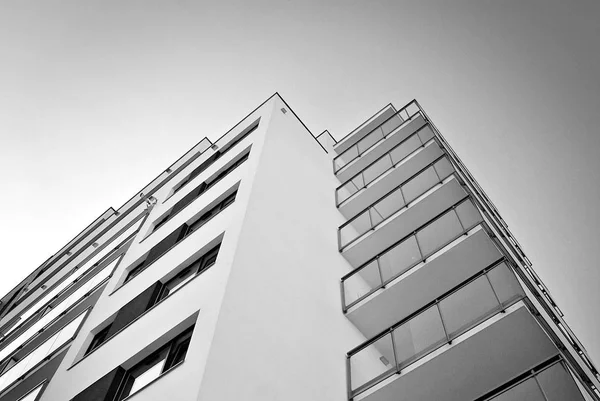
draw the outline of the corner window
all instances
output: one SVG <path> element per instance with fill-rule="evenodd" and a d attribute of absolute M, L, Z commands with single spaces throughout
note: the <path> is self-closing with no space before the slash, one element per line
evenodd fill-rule
<path fill-rule="evenodd" d="M 131 369 L 127 371 L 117 399 L 119 401 L 137 392 L 148 385 L 170 369 L 184 361 L 189 345 L 193 328 L 192 327 L 164 346 L 146 358 Z"/>

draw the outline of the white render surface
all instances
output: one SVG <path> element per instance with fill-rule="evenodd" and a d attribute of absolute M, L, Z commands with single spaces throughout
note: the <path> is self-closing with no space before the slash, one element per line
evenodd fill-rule
<path fill-rule="evenodd" d="M 523 286 L 523 291 L 505 305 L 461 327 L 462 308 L 450 309 L 456 298 L 472 302 L 473 296 L 451 298 L 452 294 L 472 294 L 460 286 L 473 277 L 483 280 L 482 269 L 501 265 L 513 274 L 517 267 L 510 264 L 496 236 L 479 224 L 490 220 L 476 208 L 458 171 L 440 178 L 407 204 L 396 204 L 393 193 L 377 206 L 384 217 L 366 231 L 362 219 L 347 227 L 341 250 L 336 229 L 380 199 L 443 155 L 450 173 L 450 156 L 421 114 L 334 174 L 331 159 L 354 145 L 397 111 L 389 104 L 337 144 L 328 132 L 316 140 L 277 93 L 212 145 L 206 138 L 146 188 L 168 177 L 169 181 L 151 195 L 157 202 L 148 208 L 138 193 L 126 205 L 135 205 L 116 225 L 110 227 L 118 215 L 112 208 L 103 215 L 107 221 L 79 236 L 93 236 L 110 226 L 94 246 L 75 245 L 83 250 L 49 279 L 51 269 L 32 282 L 30 299 L 0 318 L 1 325 L 27 313 L 27 307 L 51 293 L 41 284 L 53 285 L 82 267 L 95 263 L 90 255 L 137 217 L 138 233 L 123 258 L 102 272 L 108 279 L 87 302 L 92 305 L 75 339 L 51 368 L 49 382 L 38 401 L 69 401 L 117 367 L 128 370 L 193 324 L 195 328 L 184 361 L 126 398 L 133 401 L 276 400 L 348 400 L 347 378 L 356 376 L 357 388 L 384 372 L 394 374 L 354 397 L 354 401 L 472 400 L 559 356 L 578 358 L 573 349 L 561 350 L 549 335 L 566 345 L 570 338 L 555 325 L 545 325 L 552 320 L 521 275 L 505 286 L 490 287 L 489 296 Z M 95 333 L 106 327 L 123 307 L 157 282 L 166 282 L 220 242 L 217 262 L 131 322 L 86 356 Z M 127 283 L 127 273 L 146 257 L 147 253 L 184 223 L 192 223 L 236 190 L 235 201 L 148 266 Z M 343 180 L 358 172 L 394 148 L 397 166 L 377 165 L 367 173 L 374 180 L 337 207 L 335 190 Z M 409 334 L 414 329 L 415 343 L 426 343 L 415 318 L 415 327 L 400 321 L 418 316 L 426 323 L 427 313 L 437 302 L 445 337 L 420 355 Z M 203 182 L 210 182 L 248 150 L 250 157 L 153 232 L 154 225 L 175 205 Z M 0 401 L 15 401 L 36 387 L 24 380 L 0 395 Z M 174 188 L 217 151 L 227 152 L 175 193 Z M 409 235 L 420 236 L 418 254 L 406 247 L 377 259 Z M 380 270 L 365 269 L 343 288 L 339 279 L 362 264 L 375 259 Z M 467 205 L 472 206 L 460 221 L 436 219 L 437 224 L 425 225 L 436 216 Z M 570 395 L 582 382 L 568 375 L 563 388 Z M 341 293 L 356 299 L 368 294 L 343 313 Z M 258 128 L 228 150 L 228 146 L 258 120 Z M 429 180 L 416 180 L 404 188 L 415 193 Z M 420 128 L 419 134 L 400 151 L 394 147 Z M 358 347 L 380 333 L 391 340 Z M 378 288 L 383 276 L 391 278 L 384 288 Z M 46 311 L 48 321 L 62 310 Z M 576 366 L 591 376 L 588 366 Z M 10 356 L 17 343 L 3 353 Z M 58 324 L 43 333 L 51 334 Z M 389 362 L 398 358 L 397 368 Z M 453 230 L 458 223 L 464 231 Z"/>

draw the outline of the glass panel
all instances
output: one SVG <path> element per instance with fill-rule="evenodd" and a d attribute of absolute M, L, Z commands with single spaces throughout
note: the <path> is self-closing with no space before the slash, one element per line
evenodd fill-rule
<path fill-rule="evenodd" d="M 29 360 L 27 364 L 24 368 L 23 372 L 25 372 L 32 368 L 41 362 L 47 355 L 51 353 L 52 347 L 57 338 L 59 334 L 58 333 L 51 337 L 43 343 L 32 352 L 31 352 L 29 356 Z"/>
<path fill-rule="evenodd" d="M 421 261 L 421 255 L 416 240 L 415 236 L 411 236 L 401 243 L 384 254 L 380 256 L 379 261 L 384 281 L 387 281 L 402 274 L 408 269 L 417 263 Z"/>
<path fill-rule="evenodd" d="M 356 146 L 352 146 L 354 147 L 349 148 L 336 159 L 336 165 L 338 170 L 345 166 L 347 164 L 352 160 L 358 156 L 358 147 Z"/>
<path fill-rule="evenodd" d="M 441 345 L 446 341 L 445 333 L 437 307 L 435 305 L 411 319 L 394 330 L 393 334 L 396 347 L 396 353 L 401 369 L 407 365 Z"/>
<path fill-rule="evenodd" d="M 171 280 L 165 284 L 165 288 L 164 292 L 163 297 L 171 293 L 181 287 L 189 281 L 195 276 L 193 269 L 189 268 L 183 272 L 177 277 Z"/>
<path fill-rule="evenodd" d="M 59 348 L 66 343 L 71 340 L 71 339 L 75 334 L 77 330 L 82 322 L 84 317 L 85 317 L 86 313 L 84 312 L 72 321 L 59 332 L 59 335 L 50 350 L 52 352 Z"/>
<path fill-rule="evenodd" d="M 454 172 L 454 169 L 448 159 L 444 157 L 435 163 L 434 166 L 435 169 L 440 178 L 443 180 L 449 176 Z"/>
<path fill-rule="evenodd" d="M 494 289 L 501 303 L 505 305 L 524 296 L 524 293 L 517 279 L 512 271 L 503 263 L 496 267 L 487 274 Z"/>
<path fill-rule="evenodd" d="M 357 143 L 358 151 L 361 154 L 367 150 L 375 144 L 384 138 L 384 134 L 381 128 L 378 128 L 372 132 L 362 139 Z"/>
<path fill-rule="evenodd" d="M 566 400 L 573 401 L 583 401 L 584 399 L 572 377 L 565 369 L 561 363 L 558 363 L 541 372 L 536 377 L 544 393 L 549 401 L 562 401 Z"/>
<path fill-rule="evenodd" d="M 455 209 L 458 214 L 463 226 L 467 229 L 474 226 L 482 221 L 482 218 L 478 210 L 472 203 L 469 199 L 459 205 Z"/>
<path fill-rule="evenodd" d="M 364 187 L 364 182 L 362 174 L 355 177 L 344 185 L 344 186 L 338 189 L 338 204 L 342 202 L 350 197 Z"/>
<path fill-rule="evenodd" d="M 388 154 L 383 157 L 379 159 L 363 171 L 364 180 L 367 185 L 373 181 L 384 173 L 392 167 L 392 162 Z"/>
<path fill-rule="evenodd" d="M 155 379 L 159 377 L 162 372 L 163 367 L 166 360 L 166 351 L 163 356 L 161 354 L 161 359 L 148 369 L 143 371 L 139 372 L 132 373 L 134 380 L 133 384 L 129 393 L 130 395 L 136 392 L 149 383 Z"/>
<path fill-rule="evenodd" d="M 422 145 L 417 135 L 413 135 L 392 150 L 390 152 L 394 165 L 396 165 Z"/>
<path fill-rule="evenodd" d="M 403 193 L 404 193 L 406 202 L 409 203 L 430 189 L 438 183 L 439 183 L 439 180 L 433 166 L 427 169 L 403 185 Z"/>
<path fill-rule="evenodd" d="M 341 245 L 344 246 L 353 240 L 366 232 L 371 228 L 369 214 L 368 210 L 359 215 L 349 224 L 341 228 L 340 232 L 341 240 Z"/>
<path fill-rule="evenodd" d="M 41 392 L 42 388 L 45 383 L 42 383 L 32 391 L 25 396 L 18 400 L 19 401 L 35 401 L 37 397 Z"/>
<path fill-rule="evenodd" d="M 383 124 L 382 123 L 381 129 L 384 135 L 386 135 L 386 136 L 400 126 L 401 126 L 404 121 L 400 116 L 401 115 L 397 114 L 396 115 L 392 117 Z"/>
<path fill-rule="evenodd" d="M 534 378 L 531 378 L 506 391 L 489 400 L 491 401 L 545 401 L 545 400 Z"/>
<path fill-rule="evenodd" d="M 482 276 L 441 301 L 440 307 L 446 328 L 451 338 L 470 328 L 499 307 L 498 302 L 486 277 Z"/>
<path fill-rule="evenodd" d="M 418 135 L 423 143 L 425 143 L 434 137 L 433 131 L 429 125 L 427 125 L 420 130 L 419 131 L 417 135 Z"/>
<path fill-rule="evenodd" d="M 451 241 L 463 231 L 455 211 L 450 211 L 422 229 L 417 234 L 418 241 L 424 256 L 429 256 L 437 250 L 444 246 Z"/>
<path fill-rule="evenodd" d="M 374 260 L 358 272 L 344 281 L 345 303 L 348 305 L 364 296 L 374 289 L 378 288 L 382 285 L 376 259 Z"/>
<path fill-rule="evenodd" d="M 401 188 L 399 188 L 393 192 L 384 198 L 383 198 L 370 209 L 372 220 L 373 227 L 375 226 L 395 213 L 403 207 L 404 207 L 404 200 Z"/>
<path fill-rule="evenodd" d="M 55 334 L 22 359 L 0 377 L 0 391 L 7 387 L 18 378 L 40 362 L 48 355 L 66 342 L 62 340 L 63 336 L 69 334 L 72 329 L 74 331 L 69 335 L 72 336 L 79 326 L 85 315 L 85 312 L 84 312 L 63 329 Z M 57 346 L 58 341 L 62 341 L 62 343 Z"/>
<path fill-rule="evenodd" d="M 357 353 L 350 358 L 351 376 L 351 382 L 353 390 L 376 378 L 381 378 L 387 374 L 396 370 L 391 341 L 391 335 L 388 334 Z"/>

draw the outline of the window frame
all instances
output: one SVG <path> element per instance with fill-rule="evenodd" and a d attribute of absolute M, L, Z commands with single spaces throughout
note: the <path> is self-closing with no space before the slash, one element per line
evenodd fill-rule
<path fill-rule="evenodd" d="M 84 356 L 86 356 L 105 343 L 108 338 L 108 335 L 110 331 L 111 325 L 112 327 L 112 322 L 104 328 L 97 332 L 92 339 L 92 340 L 89 345 L 84 354 Z M 96 340 L 101 336 L 102 336 L 100 340 Z"/>
<path fill-rule="evenodd" d="M 142 360 L 126 371 L 115 397 L 115 401 L 122 401 L 141 391 L 173 369 L 185 362 L 191 341 L 191 339 L 195 326 L 191 326 L 164 345 L 160 347 Z M 163 362 L 159 375 L 151 379 L 133 392 L 131 392 L 137 378 Z M 184 353 L 177 358 L 179 352 L 183 347 Z M 164 352 L 164 358 L 160 357 Z M 138 377 L 134 377 L 137 373 Z"/>
<path fill-rule="evenodd" d="M 164 283 L 162 285 L 154 303 L 149 309 L 153 306 L 161 302 L 161 301 L 196 277 L 204 272 L 216 264 L 221 245 L 221 243 L 219 243 L 197 259 L 172 278 Z M 168 288 L 172 283 L 176 283 L 172 288 Z M 177 282 L 175 281 L 181 278 L 181 281 Z"/>

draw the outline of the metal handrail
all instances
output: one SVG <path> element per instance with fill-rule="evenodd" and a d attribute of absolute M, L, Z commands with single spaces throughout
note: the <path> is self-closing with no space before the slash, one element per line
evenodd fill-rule
<path fill-rule="evenodd" d="M 392 215 L 404 209 L 408 209 L 417 198 L 430 190 L 443 183 L 453 176 L 458 178 L 455 171 L 442 178 L 435 168 L 435 163 L 447 157 L 443 156 L 440 156 L 404 181 L 399 185 L 383 196 L 375 203 L 364 209 L 351 219 L 347 221 L 338 228 L 338 242 L 339 250 L 341 251 L 356 241 L 367 232 L 373 230 L 378 226 L 389 220 Z M 380 203 L 397 191 L 400 191 L 403 199 L 406 199 L 402 191 L 402 188 L 421 174 L 432 167 L 439 179 L 432 185 L 419 194 L 412 200 L 396 210 L 389 216 L 385 218 L 377 224 L 373 224 L 370 217 L 370 210 L 375 208 Z M 370 222 L 369 226 L 370 226 L 369 230 L 359 234 L 350 241 L 342 245 L 341 233 L 343 229 L 365 214 L 365 213 L 369 213 Z"/>
<path fill-rule="evenodd" d="M 436 141 L 436 143 L 440 144 L 438 140 L 435 137 L 425 142 L 423 142 L 418 134 L 428 124 L 424 124 L 407 137 L 384 154 L 366 166 L 359 172 L 347 180 L 335 189 L 336 204 L 338 207 L 360 191 L 368 187 L 369 184 L 385 174 L 397 166 L 419 149 L 424 147 L 432 141 Z M 406 143 L 416 135 L 421 143 L 421 146 L 416 148 L 406 156 L 394 163 L 390 153 Z M 368 182 L 364 178 L 364 172 L 377 163 L 386 157 L 390 158 L 391 165 L 385 170 Z M 350 195 L 342 201 L 339 201 L 339 191 L 359 176 L 362 176 L 363 186 Z"/>
<path fill-rule="evenodd" d="M 337 174 L 342 169 L 348 165 L 385 139 L 402 127 L 412 121 L 415 116 L 422 115 L 415 100 L 414 99 L 374 128 L 366 135 L 354 144 L 340 154 L 333 158 L 334 174 Z M 398 117 L 402 120 L 399 125 L 386 134 L 383 134 L 381 139 L 375 142 L 361 152 L 360 149 L 360 144 L 365 142 L 375 132 L 383 128 L 383 126 L 396 117 Z M 354 149 L 355 147 L 357 155 L 345 162 L 342 157 Z M 417 106 L 417 112 L 411 114 L 407 109 L 411 106 Z M 406 118 L 402 118 L 402 112 L 406 112 Z M 340 159 L 344 163 L 340 166 Z"/>
<path fill-rule="evenodd" d="M 497 238 L 504 238 L 504 241 L 497 241 L 498 245 L 504 250 L 505 256 L 510 257 L 514 262 L 515 258 L 519 263 L 513 266 L 517 272 L 521 272 L 523 281 L 534 284 L 527 287 L 540 299 L 546 300 L 541 303 L 548 314 L 576 351 L 584 365 L 588 367 L 597 380 L 600 380 L 600 375 L 588 356 L 585 352 L 581 343 L 562 318 L 563 314 L 554 301 L 546 286 L 531 268 L 532 264 L 525 254 L 522 247 L 511 232 L 506 223 L 499 214 L 498 210 L 455 152 L 450 146 L 433 122 L 417 101 L 419 108 L 434 132 L 434 136 L 440 139 L 442 148 L 449 157 L 458 174 L 467 177 L 463 180 L 469 183 L 473 188 L 467 187 L 465 188 L 483 213 L 487 215 L 492 226 L 498 233 Z M 589 385 L 596 391 L 596 387 L 590 382 Z M 561 325 L 566 330 L 561 330 Z"/>
<path fill-rule="evenodd" d="M 496 290 L 489 279 L 488 273 L 497 267 L 504 264 L 512 273 L 512 271 L 505 263 L 505 259 L 503 258 L 488 266 L 449 291 L 425 305 L 410 315 L 404 318 L 358 346 L 347 352 L 346 356 L 348 360 L 361 351 L 367 348 L 388 335 L 391 335 L 394 356 L 395 360 L 392 368 L 353 390 L 350 383 L 351 398 L 363 392 L 393 375 L 401 373 L 400 364 L 396 359 L 397 358 L 393 341 L 393 331 L 430 309 L 436 306 L 445 337 L 445 342 L 437 345 L 423 354 L 412 360 L 407 364 L 402 366 L 403 369 L 435 351 L 446 343 L 451 344 L 454 339 L 500 312 L 524 298 L 522 294 L 509 302 L 503 303 L 498 296 Z M 497 307 L 483 314 L 455 333 L 449 334 L 444 322 L 444 318 L 439 307 L 440 303 L 452 295 L 460 291 L 481 277 L 487 277 L 492 291 L 498 303 Z"/>
<path fill-rule="evenodd" d="M 371 263 L 376 262 L 381 282 L 379 286 L 373 288 L 368 292 L 346 305 L 345 302 L 345 291 L 342 297 L 344 314 L 350 309 L 350 308 L 366 299 L 379 290 L 385 287 L 390 283 L 413 269 L 422 263 L 426 263 L 427 260 L 442 249 L 463 236 L 468 235 L 468 233 L 479 225 L 489 236 L 493 235 L 487 224 L 482 220 L 469 226 L 465 226 L 456 210 L 457 207 L 466 202 L 471 201 L 467 196 L 454 205 L 449 209 L 438 215 L 413 232 L 404 237 L 399 241 L 376 256 L 346 275 L 341 279 L 343 290 L 345 290 L 345 282 L 368 267 Z M 453 210 L 462 226 L 462 230 L 437 247 L 426 253 L 422 253 L 422 248 L 419 242 L 417 234 L 430 225 L 452 212 Z M 406 242 L 414 236 L 421 257 L 407 266 L 400 272 L 384 280 L 379 261 L 385 254 Z"/>

